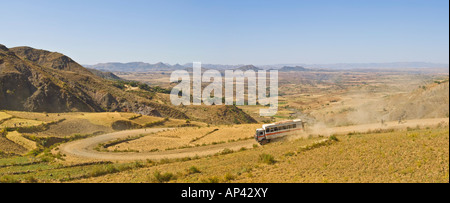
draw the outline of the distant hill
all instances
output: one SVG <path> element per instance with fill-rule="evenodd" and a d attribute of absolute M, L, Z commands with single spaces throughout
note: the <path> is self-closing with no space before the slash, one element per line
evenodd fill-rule
<path fill-rule="evenodd" d="M 100 77 L 104 79 L 113 80 L 120 80 L 122 79 L 118 76 L 110 72 L 98 70 L 97 69 L 87 68 L 87 70 L 88 70 L 95 75 Z"/>
<path fill-rule="evenodd" d="M 281 72 L 299 71 L 310 71 L 310 69 L 307 69 L 301 66 L 297 66 L 293 67 L 289 66 L 285 66 L 280 69 L 278 70 Z"/>
<path fill-rule="evenodd" d="M 259 68 L 254 66 L 255 65 L 245 65 L 247 66 L 243 66 L 236 69 L 237 70 L 245 71 L 252 70 L 256 72 L 259 70 L 263 70 Z"/>
<path fill-rule="evenodd" d="M 430 63 L 424 62 L 395 62 L 391 63 L 346 63 L 324 64 L 284 64 L 272 65 L 260 66 L 263 68 L 281 68 L 286 66 L 289 67 L 295 67 L 299 66 L 307 68 L 318 69 L 396 69 L 401 70 L 399 69 L 416 68 L 449 68 L 449 64 Z"/>
<path fill-rule="evenodd" d="M 229 65 L 213 64 L 206 64 L 202 63 L 202 68 L 208 69 L 221 70 L 230 70 L 239 68 L 245 65 Z M 184 67 L 191 68 L 193 67 L 193 65 L 192 63 L 188 63 L 183 65 Z"/>

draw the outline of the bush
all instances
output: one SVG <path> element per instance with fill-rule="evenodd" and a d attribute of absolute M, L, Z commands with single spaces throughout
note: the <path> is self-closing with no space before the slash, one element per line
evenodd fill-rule
<path fill-rule="evenodd" d="M 205 180 L 200 181 L 203 183 L 219 183 L 220 181 L 218 177 L 214 176 L 209 178 Z"/>
<path fill-rule="evenodd" d="M 125 89 L 125 85 L 124 84 L 120 82 L 117 82 L 112 85 L 115 87 L 121 89 Z"/>
<path fill-rule="evenodd" d="M 263 163 L 271 165 L 276 163 L 276 161 L 272 155 L 268 154 L 262 154 L 259 156 L 259 160 L 262 164 Z"/>
<path fill-rule="evenodd" d="M 287 157 L 290 156 L 294 156 L 295 154 L 295 152 L 288 152 L 283 155 Z"/>
<path fill-rule="evenodd" d="M 8 133 L 6 128 L 4 128 L 0 130 L 0 137 L 6 137 L 7 133 Z"/>
<path fill-rule="evenodd" d="M 119 170 L 113 165 L 109 164 L 105 166 L 98 166 L 91 171 L 90 175 L 91 177 L 95 177 L 102 176 L 108 174 L 119 172 Z"/>
<path fill-rule="evenodd" d="M 333 135 L 329 137 L 329 140 L 333 141 L 337 141 L 335 142 L 339 141 L 338 138 L 334 135 Z"/>
<path fill-rule="evenodd" d="M 148 123 L 144 124 L 144 127 L 150 128 L 152 127 L 164 125 L 164 123 L 168 121 L 170 119 L 166 118 L 164 119 L 159 121 L 155 121 Z"/>
<path fill-rule="evenodd" d="M 154 178 L 155 182 L 160 183 L 165 183 L 170 181 L 171 180 L 175 179 L 175 176 L 171 173 L 167 173 L 161 174 L 161 172 L 159 171 L 155 171 L 153 175 L 154 175 Z"/>
<path fill-rule="evenodd" d="M 167 158 L 164 158 L 160 160 L 159 163 L 162 164 L 166 164 L 171 163 L 171 160 Z"/>
<path fill-rule="evenodd" d="M 38 183 L 39 181 L 35 178 L 33 176 L 29 176 L 25 178 L 25 183 Z"/>
<path fill-rule="evenodd" d="M 201 173 L 201 172 L 197 167 L 193 166 L 188 169 L 188 174 L 190 174 Z"/>
<path fill-rule="evenodd" d="M 131 120 L 134 120 L 143 116 L 142 114 L 137 114 L 139 115 L 135 115 L 127 119 Z"/>
<path fill-rule="evenodd" d="M 220 151 L 220 155 L 224 155 L 233 153 L 234 151 L 230 149 L 226 148 L 221 152 Z"/>
<path fill-rule="evenodd" d="M 228 182 L 234 180 L 236 177 L 230 173 L 228 173 L 224 176 L 224 180 Z"/>

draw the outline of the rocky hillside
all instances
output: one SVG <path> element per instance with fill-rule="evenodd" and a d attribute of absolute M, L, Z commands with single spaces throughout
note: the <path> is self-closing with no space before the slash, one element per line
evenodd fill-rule
<path fill-rule="evenodd" d="M 385 104 L 385 108 L 389 120 L 408 119 L 435 118 L 449 117 L 449 84 L 448 80 L 441 83 L 435 83 L 423 86 L 414 91 L 410 93 L 397 95 L 387 98 Z"/>
<path fill-rule="evenodd" d="M 58 53 L 35 49 L 28 47 L 21 47 L 9 49 L 0 44 L 0 109 L 39 112 L 67 112 L 76 111 L 91 112 L 114 111 L 128 111 L 148 115 L 178 118 L 188 118 L 185 114 L 169 106 L 156 103 L 149 100 L 127 92 L 113 86 L 111 81 L 103 79 L 95 75 L 65 55 Z"/>
<path fill-rule="evenodd" d="M 181 106 L 177 108 L 184 113 L 189 116 L 189 118 L 193 120 L 211 124 L 241 124 L 258 123 L 254 118 L 247 114 L 241 109 L 235 106 L 227 106 L 223 105 L 217 106 L 214 105 L 210 106 Z"/>
<path fill-rule="evenodd" d="M 112 80 L 122 80 L 122 79 L 113 73 L 111 72 L 103 71 L 95 69 L 89 68 L 86 69 L 88 70 L 95 75 L 105 79 Z"/>

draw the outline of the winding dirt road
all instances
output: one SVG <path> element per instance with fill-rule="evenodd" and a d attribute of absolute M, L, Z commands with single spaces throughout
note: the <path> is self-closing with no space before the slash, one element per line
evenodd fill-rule
<path fill-rule="evenodd" d="M 100 152 L 93 149 L 99 144 L 131 136 L 137 136 L 143 134 L 149 134 L 153 132 L 159 132 L 165 130 L 172 130 L 168 128 L 161 128 L 159 129 L 142 129 L 116 132 L 79 140 L 63 144 L 59 147 L 59 151 L 69 157 L 86 160 L 100 160 L 121 161 L 144 160 L 148 159 L 153 160 L 180 158 L 211 155 L 222 151 L 225 149 L 238 150 L 243 147 L 250 148 L 256 143 L 253 139 L 235 142 L 213 145 L 182 149 L 157 152 L 129 153 L 107 152 Z M 329 128 L 314 128 L 309 132 L 304 134 L 304 136 L 311 134 L 331 135 L 334 134 L 345 134 L 351 132 L 367 132 L 368 130 L 383 129 L 391 129 L 389 128 L 400 129 L 410 127 L 436 125 L 443 122 L 449 124 L 449 118 L 439 118 L 437 119 L 431 119 L 409 120 L 404 123 L 400 124 L 397 122 L 386 122 L 383 126 L 379 123 L 352 126 Z"/>
<path fill-rule="evenodd" d="M 177 158 L 193 157 L 197 155 L 200 156 L 204 156 L 214 154 L 222 151 L 225 149 L 238 150 L 243 147 L 251 148 L 256 142 L 253 140 L 247 140 L 230 143 L 204 146 L 199 147 L 165 151 L 159 152 L 146 152 L 142 153 L 124 152 L 125 153 L 117 152 L 100 152 L 93 149 L 99 144 L 123 138 L 127 138 L 129 136 L 137 136 L 143 134 L 148 134 L 154 132 L 154 133 L 166 130 L 172 130 L 168 128 L 160 128 L 158 129 L 143 129 L 124 131 L 116 132 L 79 140 L 67 143 L 60 146 L 60 152 L 69 156 L 74 156 L 78 158 L 100 160 L 128 161 L 133 160 L 158 160 L 166 158 L 170 159 Z M 154 135 L 146 135 L 150 137 Z"/>

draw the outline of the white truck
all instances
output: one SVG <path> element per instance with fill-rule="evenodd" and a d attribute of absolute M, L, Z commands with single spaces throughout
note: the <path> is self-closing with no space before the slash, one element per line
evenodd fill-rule
<path fill-rule="evenodd" d="M 271 140 L 293 134 L 298 133 L 304 130 L 304 122 L 301 121 L 303 120 L 298 119 L 296 120 L 291 120 L 278 122 L 270 124 L 266 124 L 262 126 L 262 128 L 256 130 L 255 138 L 257 142 L 261 144 L 262 145 L 269 143 Z"/>

